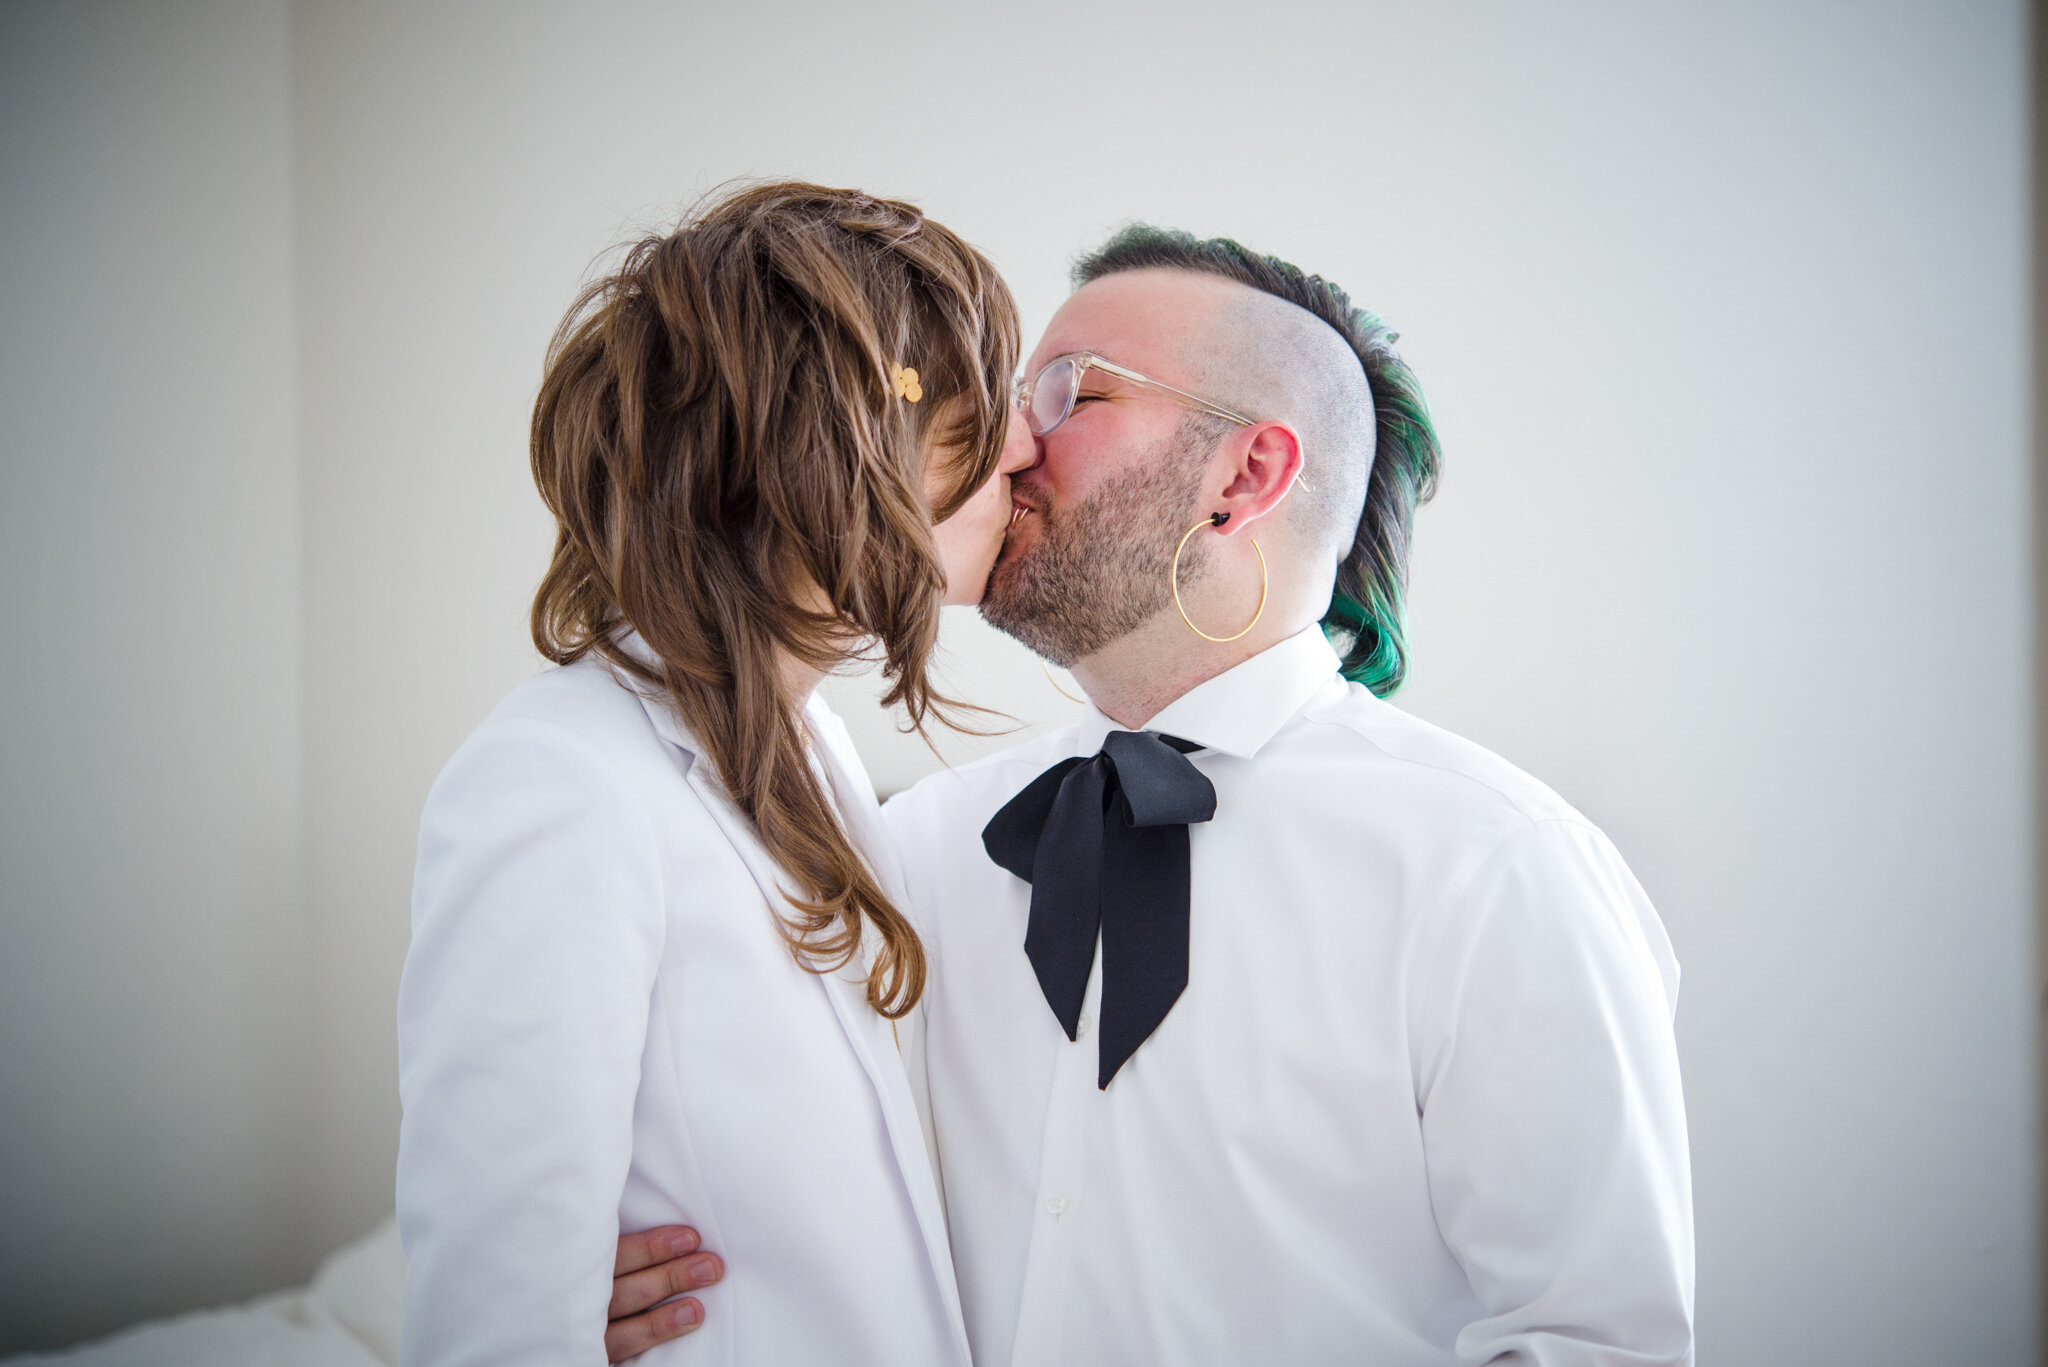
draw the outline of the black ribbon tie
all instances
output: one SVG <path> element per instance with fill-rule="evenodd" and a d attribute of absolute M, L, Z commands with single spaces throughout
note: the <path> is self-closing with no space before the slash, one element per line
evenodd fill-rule
<path fill-rule="evenodd" d="M 1122 1065 L 1163 1020 L 1187 986 L 1191 887 L 1189 825 L 1213 819 L 1216 801 L 1213 785 L 1186 756 L 1201 745 L 1151 732 L 1111 731 L 1098 754 L 1061 760 L 1030 783 L 992 818 L 983 831 L 984 846 L 994 862 L 1033 885 L 1025 948 L 1048 1004 L 1070 1040 L 1076 1039 L 1079 1016 L 1099 932 L 1104 961 L 1097 1083 L 1104 1090 Z"/>

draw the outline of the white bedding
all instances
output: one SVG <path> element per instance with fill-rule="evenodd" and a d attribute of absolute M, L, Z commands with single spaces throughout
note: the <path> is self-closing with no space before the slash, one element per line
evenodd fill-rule
<path fill-rule="evenodd" d="M 388 1367 L 396 1362 L 402 1306 L 404 1260 L 394 1221 L 388 1220 L 373 1233 L 329 1256 L 306 1288 L 266 1296 L 237 1306 L 194 1312 L 133 1327 L 101 1340 L 56 1353 L 15 1356 L 0 1360 L 1 1367 Z"/>

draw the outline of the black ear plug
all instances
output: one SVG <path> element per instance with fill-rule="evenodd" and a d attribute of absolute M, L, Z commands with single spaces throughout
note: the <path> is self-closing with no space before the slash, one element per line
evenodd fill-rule
<path fill-rule="evenodd" d="M 1212 526 L 1219 528 L 1223 526 L 1229 519 L 1231 515 L 1229 512 L 1218 512 L 1211 515 Z"/>

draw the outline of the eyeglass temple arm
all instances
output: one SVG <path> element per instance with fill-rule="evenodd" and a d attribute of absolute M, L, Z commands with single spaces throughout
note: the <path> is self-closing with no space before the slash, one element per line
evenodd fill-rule
<path fill-rule="evenodd" d="M 1200 411 L 1248 426 L 1256 425 L 1259 420 L 1247 416 L 1089 353 L 1086 364 L 1106 371 L 1129 381 L 1149 386 L 1174 395 Z M 1313 487 L 1298 469 L 1294 481 L 1313 494 Z"/>
<path fill-rule="evenodd" d="M 1090 366 L 1104 370 L 1126 380 L 1148 386 L 1174 395 L 1201 411 L 1248 426 L 1256 424 L 1259 420 L 1247 416 L 1097 356 L 1089 354 L 1087 359 Z"/>

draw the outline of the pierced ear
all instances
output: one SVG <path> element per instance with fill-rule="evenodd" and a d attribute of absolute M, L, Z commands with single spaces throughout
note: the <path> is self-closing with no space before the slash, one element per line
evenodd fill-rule
<path fill-rule="evenodd" d="M 1247 531 L 1252 524 L 1284 503 L 1300 475 L 1282 484 L 1274 482 L 1273 474 L 1302 449 L 1299 434 L 1283 422 L 1259 423 L 1239 453 L 1239 463 L 1222 492 L 1222 498 L 1238 505 L 1219 517 L 1212 515 L 1212 525 L 1225 536 Z M 1230 531 L 1223 531 L 1225 521 L 1235 517 L 1238 525 Z"/>

